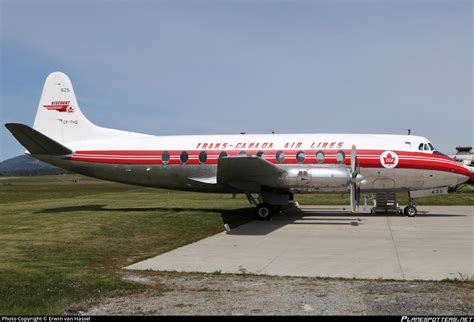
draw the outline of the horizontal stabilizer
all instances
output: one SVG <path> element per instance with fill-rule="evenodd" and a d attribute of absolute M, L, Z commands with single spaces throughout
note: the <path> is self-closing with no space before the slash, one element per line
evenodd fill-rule
<path fill-rule="evenodd" d="M 20 143 L 27 149 L 30 154 L 47 155 L 67 155 L 72 154 L 72 151 L 55 141 L 32 128 L 26 125 L 15 123 L 8 123 L 4 125 L 7 127 L 7 128 Z"/>

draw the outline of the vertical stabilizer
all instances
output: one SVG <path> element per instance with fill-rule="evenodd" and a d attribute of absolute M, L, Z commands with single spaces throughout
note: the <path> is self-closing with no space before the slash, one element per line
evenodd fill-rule
<path fill-rule="evenodd" d="M 88 136 L 93 135 L 99 128 L 90 122 L 82 113 L 77 102 L 72 84 L 68 76 L 61 72 L 54 72 L 49 75 L 45 81 L 33 128 L 56 141 L 61 142 L 68 142 L 88 139 Z"/>

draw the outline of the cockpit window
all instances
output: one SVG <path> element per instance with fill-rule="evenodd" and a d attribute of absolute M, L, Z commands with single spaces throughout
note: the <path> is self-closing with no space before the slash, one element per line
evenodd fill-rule
<path fill-rule="evenodd" d="M 429 143 L 420 143 L 418 147 L 419 150 L 422 151 L 435 151 L 435 149 L 432 144 L 428 142 Z"/>
<path fill-rule="evenodd" d="M 430 151 L 434 154 L 438 155 L 447 156 L 442 153 L 436 150 L 432 144 L 428 142 L 429 143 L 420 143 L 418 147 L 419 150 L 422 151 Z"/>

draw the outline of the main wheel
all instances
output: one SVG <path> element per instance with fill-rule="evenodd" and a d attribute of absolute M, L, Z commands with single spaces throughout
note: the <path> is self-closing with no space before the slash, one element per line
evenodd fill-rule
<path fill-rule="evenodd" d="M 415 217 L 417 214 L 417 210 L 415 206 L 410 205 L 404 208 L 404 214 L 409 217 Z"/>
<path fill-rule="evenodd" d="M 272 217 L 273 213 L 275 207 L 265 203 L 263 203 L 256 206 L 256 215 L 259 220 L 268 220 Z"/>

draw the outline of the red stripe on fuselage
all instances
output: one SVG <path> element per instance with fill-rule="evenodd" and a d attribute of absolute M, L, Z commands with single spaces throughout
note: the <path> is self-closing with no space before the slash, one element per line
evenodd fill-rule
<path fill-rule="evenodd" d="M 75 161 L 98 163 L 125 164 L 165 164 L 161 159 L 162 151 L 138 150 L 133 151 L 123 150 L 113 150 L 105 151 L 95 150 L 93 151 L 76 151 L 74 155 L 68 159 Z M 448 172 L 452 172 L 470 177 L 473 177 L 469 170 L 448 157 L 440 155 L 416 152 L 400 151 L 395 151 L 399 157 L 399 161 L 396 168 L 432 170 Z M 315 156 L 319 150 L 282 150 L 285 154 L 285 160 L 281 163 L 277 162 L 275 156 L 279 150 L 263 150 L 266 160 L 275 164 L 317 164 Z M 380 155 L 386 150 L 357 150 L 359 165 L 363 168 L 383 168 L 380 159 Z M 340 150 L 322 150 L 325 155 L 325 159 L 324 164 L 337 164 L 336 155 Z M 215 150 L 205 151 L 207 154 L 207 160 L 204 164 L 217 164 L 219 154 L 223 151 Z M 187 150 L 189 159 L 185 164 L 201 164 L 198 157 L 202 150 Z M 181 164 L 180 158 L 181 150 L 168 150 L 170 157 L 168 164 Z M 299 151 L 303 151 L 306 157 L 303 163 L 296 162 L 296 155 Z M 344 164 L 350 165 L 350 150 L 343 150 L 346 156 Z M 243 150 L 226 150 L 225 152 L 230 156 L 240 154 Z M 247 154 L 255 155 L 259 150 L 244 150 Z"/>

